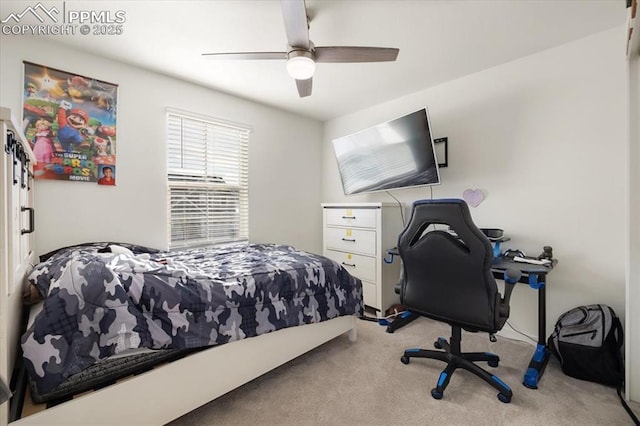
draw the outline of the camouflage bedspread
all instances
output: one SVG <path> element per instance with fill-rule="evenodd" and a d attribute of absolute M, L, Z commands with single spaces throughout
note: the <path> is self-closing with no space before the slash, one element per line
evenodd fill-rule
<path fill-rule="evenodd" d="M 27 369 L 40 394 L 51 392 L 66 378 L 103 359 L 133 348 L 191 348 L 221 344 L 297 325 L 320 322 L 343 315 L 362 315 L 362 285 L 337 263 L 324 257 L 296 250 L 290 246 L 260 244 L 190 250 L 181 252 L 152 252 L 147 254 L 137 246 L 128 246 L 134 254 L 100 253 L 107 243 L 94 243 L 62 249 L 35 267 L 27 278 L 45 297 L 43 308 L 21 339 Z"/>

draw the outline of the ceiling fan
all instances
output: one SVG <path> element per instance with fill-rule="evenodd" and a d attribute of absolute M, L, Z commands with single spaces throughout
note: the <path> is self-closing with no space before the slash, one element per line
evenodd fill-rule
<path fill-rule="evenodd" d="M 287 60 L 286 66 L 289 75 L 295 79 L 298 91 L 300 97 L 310 96 L 312 91 L 312 80 L 316 62 L 333 63 L 381 62 L 395 61 L 399 52 L 398 48 L 366 47 L 344 46 L 316 47 L 309 39 L 309 20 L 304 0 L 282 0 L 282 9 L 288 44 L 287 52 L 243 52 L 221 53 L 204 53 L 203 56 L 219 59 L 264 60 Z"/>

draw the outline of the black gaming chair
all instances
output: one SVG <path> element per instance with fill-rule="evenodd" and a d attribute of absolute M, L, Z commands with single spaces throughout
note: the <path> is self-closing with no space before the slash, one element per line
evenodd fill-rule
<path fill-rule="evenodd" d="M 398 247 L 403 266 L 403 275 L 398 287 L 402 304 L 412 313 L 447 323 L 453 328 L 450 342 L 441 337 L 434 343 L 435 348 L 441 350 L 407 349 L 400 360 L 407 365 L 412 357 L 437 359 L 448 363 L 431 392 L 434 399 L 441 399 L 455 369 L 464 368 L 486 381 L 499 391 L 498 400 L 507 403 L 511 401 L 512 390 L 497 377 L 473 363 L 477 361 L 486 361 L 490 367 L 498 367 L 499 356 L 488 352 L 461 353 L 461 328 L 471 332 L 484 331 L 492 335 L 503 327 L 509 315 L 509 300 L 516 278 L 505 285 L 505 297 L 501 298 L 491 270 L 493 252 L 490 240 L 473 224 L 467 204 L 460 199 L 441 199 L 437 200 L 421 200 L 414 203 L 411 218 L 405 230 L 400 234 Z"/>

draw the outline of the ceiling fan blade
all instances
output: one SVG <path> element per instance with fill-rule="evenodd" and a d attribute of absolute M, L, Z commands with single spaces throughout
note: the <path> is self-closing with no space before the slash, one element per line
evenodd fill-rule
<path fill-rule="evenodd" d="M 287 38 L 289 46 L 294 47 L 300 47 L 305 49 L 309 49 L 309 42 L 308 21 L 305 4 L 304 0 L 282 0 L 281 4 Z"/>
<path fill-rule="evenodd" d="M 375 62 L 382 62 L 395 61 L 399 53 L 399 49 L 395 48 L 367 47 L 338 46 L 332 47 L 315 47 L 315 54 L 316 62 L 335 63 Z"/>
<path fill-rule="evenodd" d="M 283 59 L 287 59 L 287 52 L 235 52 L 233 53 L 204 53 L 201 55 L 210 58 L 216 59 L 249 60 L 264 60 Z"/>
<path fill-rule="evenodd" d="M 306 80 L 296 80 L 296 84 L 298 91 L 300 97 L 306 97 L 311 95 L 312 89 L 312 78 L 310 78 Z"/>

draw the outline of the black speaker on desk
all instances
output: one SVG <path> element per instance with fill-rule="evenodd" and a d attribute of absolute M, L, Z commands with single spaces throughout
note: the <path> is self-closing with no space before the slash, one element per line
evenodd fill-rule
<path fill-rule="evenodd" d="M 480 228 L 481 232 L 485 234 L 486 235 L 488 239 L 493 240 L 502 238 L 504 236 L 504 232 L 502 229 L 496 228 Z"/>

